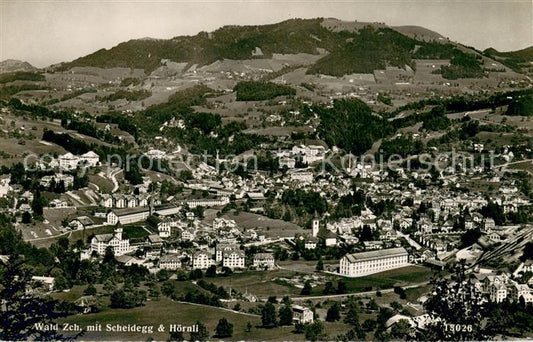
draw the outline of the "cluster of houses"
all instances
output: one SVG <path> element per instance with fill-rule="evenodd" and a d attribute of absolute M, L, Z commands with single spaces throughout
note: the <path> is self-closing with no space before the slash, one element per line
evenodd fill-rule
<path fill-rule="evenodd" d="M 469 280 L 473 283 L 475 289 L 486 296 L 491 302 L 500 303 L 507 300 L 517 302 L 523 301 L 524 304 L 532 305 L 533 301 L 533 292 L 530 286 L 533 285 L 533 281 L 531 279 L 525 284 L 518 281 L 510 274 L 503 272 L 495 272 L 488 270 L 481 270 L 474 273 L 474 277 Z M 529 265 L 522 269 L 521 272 L 532 267 Z"/>
<path fill-rule="evenodd" d="M 90 167 L 94 167 L 100 164 L 100 159 L 99 155 L 92 151 L 90 151 L 79 156 L 73 154 L 68 152 L 55 158 L 44 158 L 39 160 L 37 165 L 40 169 L 44 170 L 48 170 L 58 168 L 61 170 L 74 170 L 80 166 Z"/>
<path fill-rule="evenodd" d="M 151 234 L 142 242 L 133 243 L 123 236 L 123 229 L 119 224 L 112 233 L 95 235 L 91 241 L 89 250 L 84 253 L 86 259 L 91 255 L 104 255 L 109 247 L 119 261 L 129 264 L 135 263 L 146 266 L 153 272 L 163 269 L 173 271 L 184 268 L 206 270 L 213 265 L 219 267 L 235 270 L 244 270 L 250 268 L 264 270 L 274 269 L 276 267 L 273 253 L 267 252 L 256 253 L 251 258 L 251 264 L 247 264 L 247 256 L 237 243 L 217 243 L 213 249 L 206 246 L 183 250 L 168 247 L 160 236 L 156 234 Z M 145 257 L 134 257 L 133 254 L 140 249 L 145 251 Z M 187 265 L 182 261 L 187 259 Z M 154 259 L 159 261 L 154 263 Z"/>

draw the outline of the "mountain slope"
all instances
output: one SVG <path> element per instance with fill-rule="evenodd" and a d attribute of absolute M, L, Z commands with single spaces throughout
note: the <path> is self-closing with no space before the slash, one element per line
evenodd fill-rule
<path fill-rule="evenodd" d="M 493 48 L 485 49 L 484 54 L 490 57 L 499 61 L 510 68 L 514 70 L 519 72 L 525 69 L 531 71 L 533 68 L 533 46 L 520 50 L 507 52 L 500 52 Z"/>
<path fill-rule="evenodd" d="M 388 66 L 404 67 L 411 64 L 412 59 L 449 59 L 457 54 L 457 46 L 438 39 L 429 40 L 428 36 L 441 38 L 438 34 L 430 35 L 430 31 L 412 27 L 393 29 L 381 24 L 351 23 L 328 19 L 316 19 L 293 19 L 275 24 L 259 26 L 225 26 L 211 33 L 201 32 L 194 36 L 181 36 L 168 40 L 146 39 L 128 41 L 108 50 L 103 49 L 89 55 L 61 65 L 59 70 L 67 70 L 75 66 L 87 66 L 107 68 L 116 67 L 138 68 L 150 73 L 162 65 L 161 59 L 184 63 L 206 65 L 222 59 L 240 60 L 259 58 L 270 58 L 274 53 L 283 54 L 293 54 L 300 53 L 317 54 L 325 49 L 329 54 L 319 60 L 309 68 L 308 73 L 319 73 L 338 76 L 353 73 L 372 73 L 377 69 L 382 69 Z M 416 39 L 400 33 L 401 29 L 414 38 L 414 32 L 420 33 Z M 463 73 L 468 76 L 473 73 Z"/>
<path fill-rule="evenodd" d="M 201 32 L 194 36 L 186 36 L 178 37 L 168 40 L 132 40 L 121 44 L 109 50 L 102 49 L 92 54 L 62 65 L 61 69 L 66 69 L 76 66 L 119 67 L 141 68 L 148 72 L 155 70 L 160 64 L 160 59 L 167 59 L 177 62 L 197 63 L 202 65 L 209 64 L 221 59 L 244 59 L 253 58 L 253 51 L 259 46 L 265 58 L 275 53 L 304 53 L 317 54 L 317 47 L 331 49 L 336 43 L 336 35 L 320 25 L 320 19 L 309 20 L 293 19 L 278 24 L 259 26 L 229 26 L 223 27 L 211 33 Z"/>
<path fill-rule="evenodd" d="M 24 61 L 9 59 L 5 60 L 0 62 L 0 73 L 8 73 L 22 71 L 36 71 L 37 69 L 29 63 Z"/>

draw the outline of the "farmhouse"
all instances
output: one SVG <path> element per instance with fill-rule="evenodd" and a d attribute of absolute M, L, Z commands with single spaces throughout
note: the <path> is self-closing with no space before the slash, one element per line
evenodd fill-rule
<path fill-rule="evenodd" d="M 373 251 L 350 254 L 345 255 L 340 261 L 340 274 L 349 277 L 357 277 L 380 272 L 391 269 L 399 268 L 408 265 L 408 254 L 406 250 L 400 247 L 401 248 L 395 248 Z"/>
<path fill-rule="evenodd" d="M 175 254 L 169 254 L 162 256 L 159 262 L 159 267 L 160 269 L 171 270 L 176 270 L 180 268 L 181 268 L 181 261 L 179 255 Z"/>
<path fill-rule="evenodd" d="M 254 256 L 253 263 L 254 267 L 260 269 L 258 268 L 265 269 L 263 268 L 269 269 L 273 269 L 275 266 L 275 262 L 274 255 L 271 253 L 259 253 Z"/>
<path fill-rule="evenodd" d="M 314 319 L 314 317 L 313 313 L 309 308 L 297 305 L 292 305 L 293 315 L 293 322 L 296 323 L 304 324 L 308 323 L 312 323 Z"/>

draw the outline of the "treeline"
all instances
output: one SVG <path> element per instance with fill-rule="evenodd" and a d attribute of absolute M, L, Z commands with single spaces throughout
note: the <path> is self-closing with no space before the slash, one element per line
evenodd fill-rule
<path fill-rule="evenodd" d="M 68 151 L 76 155 L 80 155 L 86 153 L 90 150 L 90 145 L 82 140 L 74 138 L 66 133 L 55 133 L 52 131 L 45 128 L 43 132 L 42 140 L 49 142 L 54 143 L 64 148 Z"/>
<path fill-rule="evenodd" d="M 300 212 L 305 213 L 312 214 L 316 212 L 319 214 L 326 212 L 328 207 L 327 202 L 324 198 L 321 197 L 319 193 L 312 191 L 307 192 L 303 190 L 299 189 L 287 189 L 283 194 L 281 200 L 282 203 L 296 208 L 297 213 Z"/>
<path fill-rule="evenodd" d="M 383 140 L 380 146 L 380 154 L 383 155 L 384 160 L 388 160 L 389 157 L 393 155 L 399 155 L 404 158 L 412 155 L 416 155 L 424 152 L 425 150 L 424 145 L 422 141 L 418 139 L 414 139 L 410 137 L 399 137 L 399 138 L 388 140 Z"/>
<path fill-rule="evenodd" d="M 78 121 L 74 120 L 70 121 L 66 120 L 62 120 L 61 124 L 64 128 L 77 131 L 78 133 L 93 137 L 106 142 L 113 144 L 120 144 L 120 139 L 116 135 L 110 134 L 112 133 L 97 128 L 95 124 L 91 122 L 83 121 Z"/>
<path fill-rule="evenodd" d="M 513 99 L 509 104 L 508 108 L 506 112 L 507 115 L 516 116 L 533 116 L 533 94 L 529 93 L 522 96 L 519 96 Z"/>
<path fill-rule="evenodd" d="M 473 54 L 463 52 L 457 49 L 455 49 L 453 53 L 453 57 L 450 61 L 450 66 L 443 66 L 438 70 L 444 78 L 448 79 L 473 78 L 480 78 L 485 76 L 482 66 L 482 61 L 481 57 Z"/>
<path fill-rule="evenodd" d="M 374 142 L 394 132 L 393 126 L 386 120 L 377 116 L 372 114 L 372 110 L 363 102 L 357 99 L 334 100 L 333 108 L 328 108 L 321 106 L 314 106 L 307 110 L 311 110 L 319 116 L 321 121 L 317 129 L 318 135 L 330 146 L 336 146 L 354 154 L 358 155 L 362 154 L 372 147 Z"/>
<path fill-rule="evenodd" d="M 39 85 L 33 84 L 24 84 L 20 85 L 9 85 L 1 87 L 0 88 L 0 99 L 3 100 L 8 99 L 12 96 L 18 93 L 23 91 L 38 90 L 43 90 L 48 89 L 47 87 Z"/>
<path fill-rule="evenodd" d="M 296 90 L 290 86 L 280 85 L 270 82 L 243 81 L 238 83 L 233 89 L 234 92 L 236 92 L 236 97 L 237 101 L 260 101 L 273 99 L 279 96 L 293 96 L 296 94 Z"/>
<path fill-rule="evenodd" d="M 72 113 L 65 111 L 54 111 L 42 106 L 23 103 L 20 99 L 15 98 L 11 98 L 7 104 L 7 105 L 14 110 L 16 115 L 18 111 L 22 111 L 26 112 L 35 117 L 46 119 L 72 119 L 73 117 Z"/>
<path fill-rule="evenodd" d="M 45 81 L 45 76 L 39 73 L 34 72 L 30 72 L 21 71 L 17 72 L 16 72 L 0 74 L 0 84 L 4 84 L 16 81 Z"/>
<path fill-rule="evenodd" d="M 109 50 L 103 49 L 68 63 L 64 63 L 58 70 L 67 70 L 76 66 L 90 66 L 106 68 L 120 67 L 144 69 L 147 74 L 161 66 L 161 59 L 167 59 L 177 62 L 197 63 L 203 65 L 210 64 L 218 60 L 227 59 L 240 60 L 253 58 L 252 53 L 256 47 L 260 47 L 264 55 L 257 58 L 270 57 L 274 53 L 281 53 L 285 54 L 302 53 L 316 54 L 316 47 L 322 47 L 330 52 L 337 42 L 337 34 L 321 26 L 322 19 L 292 19 L 277 24 L 257 26 L 225 26 L 211 33 L 201 32 L 193 36 L 182 36 L 167 40 L 133 40 L 119 44 Z"/>
<path fill-rule="evenodd" d="M 354 73 L 371 73 L 377 69 L 383 69 L 388 65 L 403 67 L 410 64 L 411 60 L 411 52 L 417 44 L 422 44 L 413 39 L 407 37 L 389 28 L 382 28 L 376 29 L 370 26 L 368 26 L 355 33 L 350 33 L 345 31 L 338 34 L 344 38 L 344 43 L 342 44 L 329 54 L 321 59 L 308 69 L 307 73 L 312 74 L 318 73 L 339 76 Z"/>
<path fill-rule="evenodd" d="M 108 102 L 115 101 L 120 99 L 124 99 L 128 101 L 139 101 L 149 97 L 152 95 L 151 91 L 143 89 L 139 90 L 119 90 L 107 96 L 103 97 L 97 97 L 97 99 L 103 102 L 107 101 Z"/>
<path fill-rule="evenodd" d="M 200 291 L 196 288 L 188 288 L 184 291 L 180 289 L 176 286 L 175 282 L 171 281 L 166 281 L 162 286 L 161 290 L 164 295 L 174 300 L 207 305 L 218 307 L 222 306 L 219 296 L 215 294 L 211 295 Z"/>

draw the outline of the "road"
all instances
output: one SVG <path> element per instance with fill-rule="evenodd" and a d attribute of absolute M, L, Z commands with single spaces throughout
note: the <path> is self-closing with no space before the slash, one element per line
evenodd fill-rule
<path fill-rule="evenodd" d="M 377 290 L 372 290 L 374 291 L 358 292 L 354 293 L 338 294 L 329 295 L 313 296 L 291 297 L 291 300 L 296 301 L 301 301 L 317 299 L 327 299 L 340 298 L 354 296 L 362 297 L 371 295 L 375 295 Z M 428 285 L 430 282 L 429 280 L 424 282 L 414 284 L 406 286 L 402 286 L 403 289 L 415 288 Z M 395 290 L 391 287 L 390 289 L 386 289 L 378 290 L 382 293 L 389 293 Z"/>
<path fill-rule="evenodd" d="M 62 236 L 69 235 L 78 230 L 69 230 L 59 234 L 45 237 L 30 239 L 23 240 L 26 242 L 39 241 L 41 241 L 51 239 L 55 239 Z M 107 224 L 102 224 L 98 225 L 94 225 L 86 228 L 86 230 L 89 230 L 105 226 L 107 226 Z"/>

